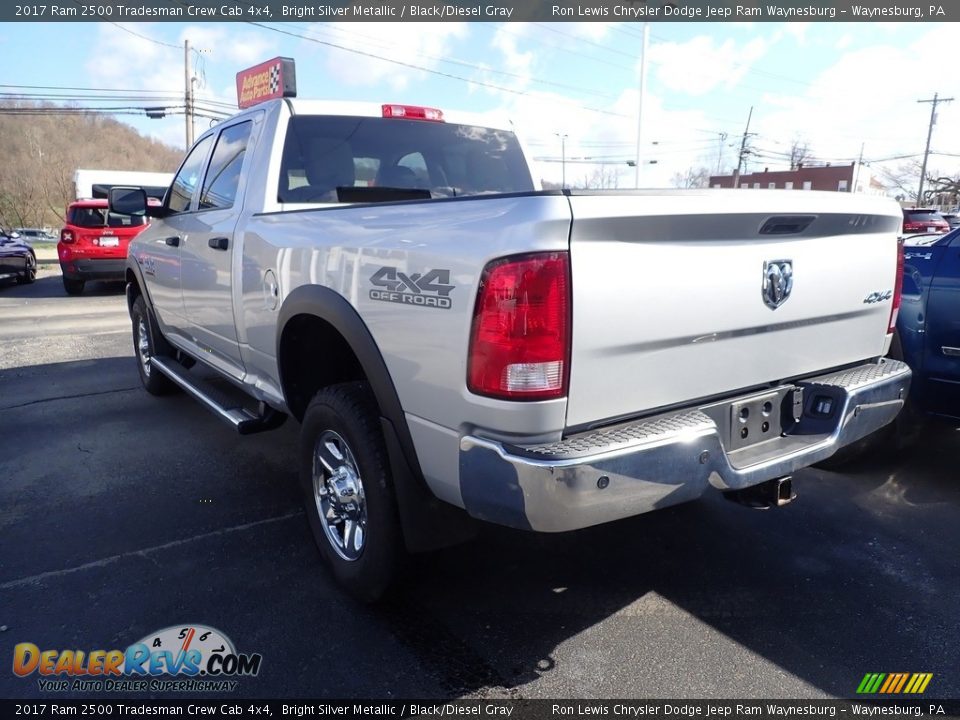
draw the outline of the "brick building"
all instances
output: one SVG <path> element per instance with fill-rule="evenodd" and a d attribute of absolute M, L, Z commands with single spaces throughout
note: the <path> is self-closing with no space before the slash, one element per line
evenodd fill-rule
<path fill-rule="evenodd" d="M 854 162 L 846 165 L 805 166 L 801 164 L 796 170 L 770 170 L 766 168 L 761 172 L 742 173 L 739 179 L 739 188 L 744 189 L 785 189 L 851 192 L 856 181 L 856 192 L 871 194 L 885 194 L 885 188 L 873 178 L 869 168 Z M 710 176 L 709 186 L 713 188 L 733 188 L 733 175 Z"/>

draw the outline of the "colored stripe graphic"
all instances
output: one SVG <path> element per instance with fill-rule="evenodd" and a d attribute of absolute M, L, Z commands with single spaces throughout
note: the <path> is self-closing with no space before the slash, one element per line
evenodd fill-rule
<path fill-rule="evenodd" d="M 896 686 L 892 691 L 892 692 L 896 693 L 900 693 L 908 678 L 908 673 L 900 673 L 900 679 Z"/>
<path fill-rule="evenodd" d="M 924 692 L 932 679 L 933 673 L 866 673 L 856 690 L 856 694 L 920 694 Z"/>

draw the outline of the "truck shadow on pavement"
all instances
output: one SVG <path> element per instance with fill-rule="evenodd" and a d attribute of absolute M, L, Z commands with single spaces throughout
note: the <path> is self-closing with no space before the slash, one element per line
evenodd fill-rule
<path fill-rule="evenodd" d="M 34 283 L 25 285 L 0 281 L 0 298 L 23 298 L 36 299 L 59 298 L 74 300 L 87 296 L 100 297 L 123 295 L 125 290 L 125 282 L 109 282 L 91 281 L 86 283 L 83 293 L 79 296 L 70 296 L 66 294 L 60 274 L 39 276 Z"/>
<path fill-rule="evenodd" d="M 394 593 L 378 606 L 361 606 L 341 593 L 322 566 L 300 505 L 296 467 L 298 424 L 292 420 L 276 432 L 241 438 L 184 395 L 156 399 L 139 389 L 134 358 L 110 358 L 0 370 L 0 437 L 8 451 L 0 455 L 0 596 L 3 600 L 0 658 L 10 660 L 14 643 L 28 641 L 49 648 L 125 647 L 150 633 L 177 623 L 201 623 L 220 629 L 243 651 L 264 654 L 261 675 L 244 679 L 235 697 L 613 697 L 766 697 L 851 696 L 866 671 L 934 672 L 927 697 L 959 695 L 960 645 L 956 619 L 960 614 L 960 529 L 955 468 L 960 432 L 942 429 L 889 465 L 843 474 L 810 469 L 794 475 L 798 500 L 779 510 L 755 511 L 726 502 L 715 493 L 694 503 L 579 532 L 548 537 L 486 526 L 474 542 L 412 559 Z M 48 698 L 33 680 L 17 678 L 0 673 L 0 696 Z"/>
<path fill-rule="evenodd" d="M 960 493 L 954 468 L 960 445 L 959 431 L 942 428 L 896 462 L 845 475 L 810 469 L 794 476 L 799 500 L 780 510 L 756 511 L 728 503 L 715 494 L 694 503 L 563 536 L 536 536 L 490 528 L 471 546 L 444 551 L 417 565 L 385 616 L 396 633 L 434 673 L 441 688 L 452 697 L 497 688 L 507 696 L 574 697 L 802 697 L 818 694 L 850 696 L 870 668 L 934 672 L 938 683 L 927 692 L 937 697 L 955 697 L 960 689 L 960 631 L 958 627 L 960 564 L 958 560 Z"/>

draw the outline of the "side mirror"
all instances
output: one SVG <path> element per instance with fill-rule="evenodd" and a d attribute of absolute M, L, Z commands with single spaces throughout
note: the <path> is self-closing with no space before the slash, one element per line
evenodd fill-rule
<path fill-rule="evenodd" d="M 148 210 L 147 195 L 143 188 L 137 187 L 117 187 L 109 188 L 108 197 L 108 207 L 110 212 L 130 216 L 146 216 L 151 214 Z"/>
<path fill-rule="evenodd" d="M 111 212 L 138 217 L 162 217 L 166 214 L 166 210 L 163 206 L 152 203 L 147 199 L 147 193 L 143 188 L 127 187 L 112 187 L 107 194 L 107 206 Z"/>

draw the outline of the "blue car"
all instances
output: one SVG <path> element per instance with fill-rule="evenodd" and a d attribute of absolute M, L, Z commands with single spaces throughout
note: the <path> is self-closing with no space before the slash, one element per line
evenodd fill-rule
<path fill-rule="evenodd" d="M 912 236 L 905 239 L 902 299 L 897 322 L 897 338 L 899 346 L 893 348 L 913 370 L 910 403 L 912 411 L 960 421 L 960 229 L 945 234 Z"/>
<path fill-rule="evenodd" d="M 37 268 L 36 255 L 32 247 L 28 244 L 15 232 L 7 234 L 0 227 L 0 281 L 8 279 L 14 279 L 19 283 L 32 283 L 36 280 Z"/>

